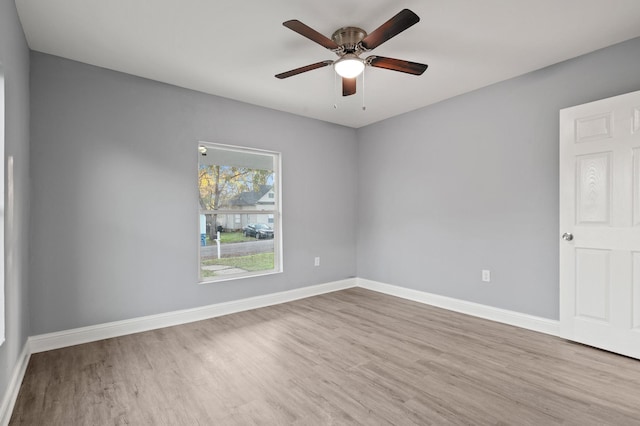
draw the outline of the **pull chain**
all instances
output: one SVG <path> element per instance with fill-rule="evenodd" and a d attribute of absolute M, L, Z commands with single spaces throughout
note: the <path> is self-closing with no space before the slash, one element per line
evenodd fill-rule
<path fill-rule="evenodd" d="M 366 67 L 364 68 L 362 72 L 362 110 L 364 111 L 366 110 L 365 101 L 365 71 Z"/>
<path fill-rule="evenodd" d="M 333 104 L 334 109 L 337 109 L 337 73 L 335 72 L 333 72 L 334 78 L 334 106 Z"/>

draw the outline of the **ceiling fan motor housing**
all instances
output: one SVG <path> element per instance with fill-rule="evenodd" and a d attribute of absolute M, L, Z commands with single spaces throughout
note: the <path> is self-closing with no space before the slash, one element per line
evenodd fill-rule
<path fill-rule="evenodd" d="M 363 50 L 359 42 L 367 36 L 366 30 L 356 27 L 342 27 L 334 32 L 331 39 L 337 44 L 342 47 L 344 53 L 354 53 L 358 54 Z"/>

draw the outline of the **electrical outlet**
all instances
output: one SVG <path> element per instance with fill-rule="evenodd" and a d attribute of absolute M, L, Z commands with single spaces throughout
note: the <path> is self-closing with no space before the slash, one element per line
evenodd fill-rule
<path fill-rule="evenodd" d="M 315 257 L 314 262 L 314 266 L 320 266 L 320 257 Z"/>
<path fill-rule="evenodd" d="M 490 270 L 482 270 L 482 281 L 485 282 L 490 282 L 491 280 L 491 274 Z"/>

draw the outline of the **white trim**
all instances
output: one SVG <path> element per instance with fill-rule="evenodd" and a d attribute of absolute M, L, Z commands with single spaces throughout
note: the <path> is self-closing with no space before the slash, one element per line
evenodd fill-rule
<path fill-rule="evenodd" d="M 544 318 L 420 291 L 360 278 L 351 278 L 343 280 L 254 297 L 195 308 L 107 323 L 29 337 L 19 357 L 0 408 L 0 426 L 8 425 L 31 354 L 109 338 L 178 325 L 283 303 L 350 288 L 358 287 L 425 304 L 530 330 L 556 336 L 560 335 L 559 321 Z"/>
<path fill-rule="evenodd" d="M 0 406 L 0 425 L 4 426 L 8 425 L 13 411 L 26 370 L 31 354 L 28 341 L 26 342 L 22 350 L 17 361 L 12 375 L 6 390 L 5 395 Z"/>
<path fill-rule="evenodd" d="M 223 282 L 238 280 L 243 280 L 248 278 L 261 277 L 280 274 L 284 272 L 283 270 L 277 270 L 273 269 L 275 270 L 270 270 L 254 272 L 248 272 L 226 275 L 222 275 L 215 277 L 207 277 L 208 280 L 197 281 L 197 285 L 214 285 Z M 199 270 L 201 265 L 198 265 Z"/>
<path fill-rule="evenodd" d="M 99 340 L 193 322 L 253 309 L 279 304 L 318 295 L 350 288 L 356 286 L 356 278 L 306 287 L 270 294 L 195 308 L 107 323 L 29 337 L 28 343 L 31 353 L 36 353 Z"/>
<path fill-rule="evenodd" d="M 511 325 L 530 330 L 556 336 L 560 336 L 560 326 L 559 321 L 480 304 L 402 287 L 369 280 L 357 278 L 357 286 L 363 288 L 382 293 L 402 298 L 473 316 Z"/>
<path fill-rule="evenodd" d="M 4 68 L 0 65 L 0 208 L 0 222 L 2 225 L 0 231 L 0 269 L 0 345 L 5 341 L 6 331 L 5 314 L 6 316 L 6 305 L 5 290 L 7 286 L 5 280 L 7 276 L 11 273 L 10 267 L 12 266 L 8 260 L 7 254 L 11 253 L 12 247 L 8 237 L 13 229 L 13 223 L 8 220 L 7 214 L 9 212 L 5 203 L 5 147 L 6 143 L 5 130 L 5 87 Z M 13 186 L 13 157 L 10 157 L 9 167 L 7 171 L 9 183 Z M 13 196 L 12 187 L 9 187 L 11 196 Z"/>
<path fill-rule="evenodd" d="M 143 317 L 129 319 L 29 337 L 28 344 L 31 354 L 94 341 L 198 321 L 244 311 L 278 304 L 354 287 L 360 287 L 374 291 L 482 318 L 556 336 L 560 336 L 559 321 L 544 318 L 517 312 L 415 290 L 360 278 L 353 278 L 244 299 Z"/>

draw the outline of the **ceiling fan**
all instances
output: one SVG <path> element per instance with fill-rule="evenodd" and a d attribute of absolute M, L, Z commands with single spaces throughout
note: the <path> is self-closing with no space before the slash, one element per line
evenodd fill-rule
<path fill-rule="evenodd" d="M 363 29 L 356 27 L 344 27 L 335 31 L 330 39 L 296 19 L 283 22 L 284 26 L 319 44 L 337 54 L 339 58 L 335 61 L 327 60 L 308 65 L 275 75 L 276 78 L 282 79 L 327 66 L 333 65 L 336 73 L 342 77 L 342 96 L 348 96 L 356 93 L 356 78 L 364 70 L 365 66 L 369 66 L 407 73 L 414 75 L 422 75 L 428 66 L 424 64 L 397 59 L 373 55 L 363 59 L 359 56 L 364 52 L 372 50 L 421 20 L 415 13 L 408 9 L 404 9 L 398 13 L 371 33 L 367 34 Z"/>

